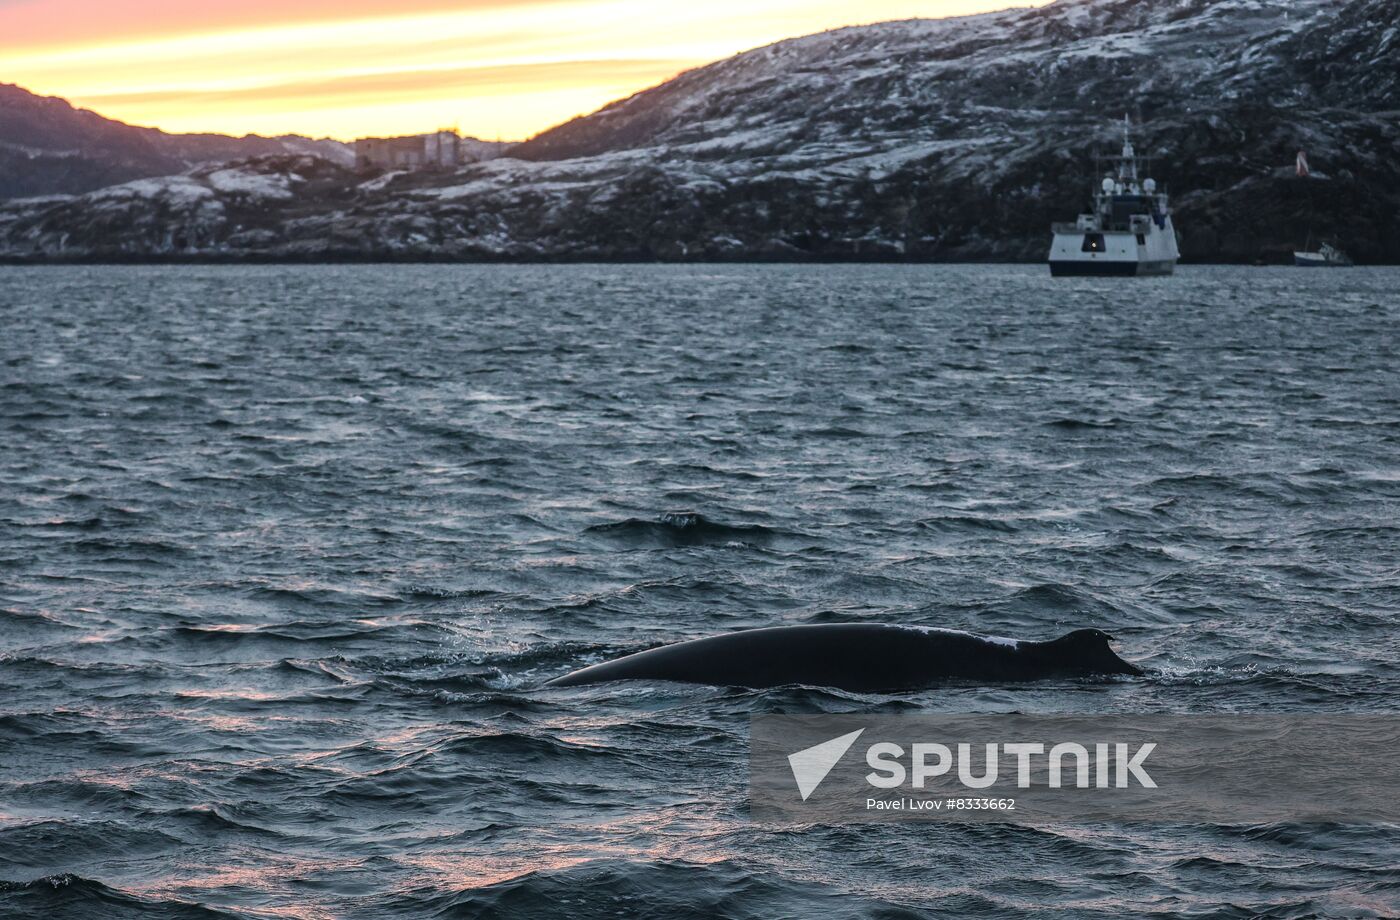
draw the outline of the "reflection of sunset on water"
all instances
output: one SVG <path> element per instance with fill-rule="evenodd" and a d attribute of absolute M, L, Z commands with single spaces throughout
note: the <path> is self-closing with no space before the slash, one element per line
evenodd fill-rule
<path fill-rule="evenodd" d="M 505 852 L 490 845 L 490 838 L 483 839 L 477 846 L 402 859 L 403 864 L 423 873 L 417 880 L 407 883 L 406 888 L 424 883 L 462 892 L 492 886 L 533 874 L 553 874 L 591 865 L 623 864 L 661 860 L 682 862 L 698 866 L 726 861 L 730 856 L 699 835 L 691 836 L 685 824 L 676 822 L 676 816 L 661 812 L 641 812 L 638 821 L 590 822 L 585 826 L 561 826 L 553 836 L 566 837 L 571 832 L 586 833 L 597 841 L 585 847 L 537 840 L 522 841 Z M 642 849 L 628 843 L 639 831 L 657 835 L 652 845 Z"/>

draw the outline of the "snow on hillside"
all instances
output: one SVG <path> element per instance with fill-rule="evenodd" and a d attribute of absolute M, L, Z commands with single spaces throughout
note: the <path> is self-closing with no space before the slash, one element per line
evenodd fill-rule
<path fill-rule="evenodd" d="M 203 171 L 202 177 L 210 190 L 224 193 L 244 195 L 253 198 L 276 199 L 289 199 L 293 196 L 292 185 L 301 178 L 294 173 L 269 173 L 242 166 Z"/>
<path fill-rule="evenodd" d="M 865 148 L 883 150 L 999 121 L 1024 122 L 1052 112 L 1096 110 L 1105 119 L 1168 96 L 1176 105 L 1237 97 L 1256 88 L 1267 70 L 1284 70 L 1282 43 L 1338 6 L 1330 0 L 1295 0 L 1286 5 L 1255 0 L 1063 0 L 1049 7 L 948 20 L 917 20 L 843 29 L 783 42 L 690 72 L 657 89 L 642 93 L 530 140 L 513 154 L 527 159 L 562 159 L 622 148 L 663 147 L 672 155 L 762 156 L 778 146 L 790 158 L 807 148 L 818 163 L 834 139 L 847 139 Z"/>
<path fill-rule="evenodd" d="M 352 145 L 333 139 L 314 139 L 293 135 L 276 137 L 286 153 L 316 156 L 342 167 L 352 167 L 355 162 L 355 154 Z"/>

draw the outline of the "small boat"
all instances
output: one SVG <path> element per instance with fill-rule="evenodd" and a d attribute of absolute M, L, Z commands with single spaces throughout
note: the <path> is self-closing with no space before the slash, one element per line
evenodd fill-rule
<path fill-rule="evenodd" d="M 1317 252 L 1299 251 L 1294 252 L 1295 267 L 1349 267 L 1354 265 L 1352 259 L 1342 250 L 1328 243 L 1322 243 Z"/>

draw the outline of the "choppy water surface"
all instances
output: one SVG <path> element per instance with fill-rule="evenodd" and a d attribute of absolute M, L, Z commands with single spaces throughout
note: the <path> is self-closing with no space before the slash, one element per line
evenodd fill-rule
<path fill-rule="evenodd" d="M 1400 378 L 1397 366 L 1400 270 L 1185 269 L 1175 278 L 1140 282 L 1050 281 L 1042 267 L 587 267 L 115 268 L 0 269 L 0 521 L 0 915 L 73 917 L 998 916 L 1379 916 L 1400 914 L 1400 830 L 1341 826 L 757 826 L 746 818 L 747 718 L 774 711 L 1393 711 L 1400 702 Z M 861 697 L 810 688 L 755 692 L 641 684 L 540 691 L 543 679 L 649 645 L 746 627 L 868 619 L 1045 639 L 1087 625 L 1118 635 L 1120 653 L 1153 669 L 1147 679 L 939 689 L 898 697 Z"/>

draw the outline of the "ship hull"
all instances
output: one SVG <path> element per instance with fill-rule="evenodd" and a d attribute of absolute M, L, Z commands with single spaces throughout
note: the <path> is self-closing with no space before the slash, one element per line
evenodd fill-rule
<path fill-rule="evenodd" d="M 1174 274 L 1175 260 L 1139 261 L 1096 261 L 1074 260 L 1053 260 L 1049 262 L 1052 277 L 1130 277 L 1163 276 Z"/>
<path fill-rule="evenodd" d="M 1320 255 L 1309 253 L 1302 253 L 1294 252 L 1294 263 L 1296 267 L 1309 267 L 1332 268 L 1350 267 L 1351 262 L 1328 259 Z"/>
<path fill-rule="evenodd" d="M 1138 277 L 1171 275 L 1179 258 L 1179 251 L 1170 217 L 1166 217 L 1161 224 L 1149 222 L 1142 232 L 1090 228 L 1082 229 L 1075 225 L 1055 225 L 1048 260 L 1053 277 L 1089 276 L 1110 277 Z"/>

